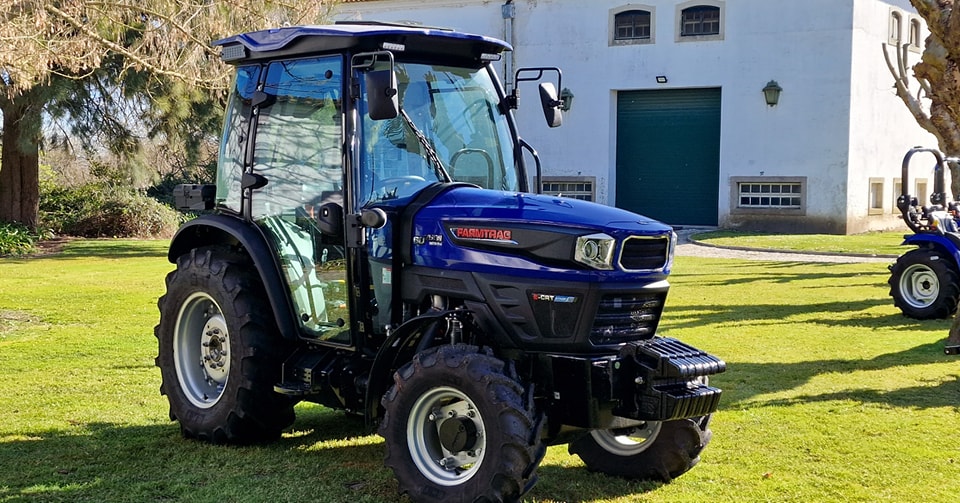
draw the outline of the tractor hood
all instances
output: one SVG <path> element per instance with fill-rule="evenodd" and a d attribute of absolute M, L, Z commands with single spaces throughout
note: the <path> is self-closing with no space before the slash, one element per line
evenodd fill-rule
<path fill-rule="evenodd" d="M 455 187 L 439 195 L 414 214 L 413 220 L 411 261 L 417 265 L 476 271 L 487 267 L 502 273 L 512 269 L 525 276 L 541 271 L 577 276 L 598 275 L 613 279 L 626 275 L 636 279 L 636 274 L 664 276 L 669 273 L 676 238 L 670 226 L 624 210 L 589 202 L 554 196 L 485 190 L 471 187 Z"/>

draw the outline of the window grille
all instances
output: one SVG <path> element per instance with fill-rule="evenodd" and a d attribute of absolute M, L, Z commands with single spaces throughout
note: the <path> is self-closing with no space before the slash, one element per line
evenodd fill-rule
<path fill-rule="evenodd" d="M 595 201 L 595 186 L 594 177 L 576 177 L 572 178 L 554 177 L 544 177 L 541 183 L 541 192 L 545 194 L 559 196 L 587 201 Z"/>
<path fill-rule="evenodd" d="M 754 182 L 740 182 L 739 187 L 739 208 L 766 208 L 789 209 L 802 209 L 802 183 L 788 183 L 778 182 L 774 183 Z"/>
<path fill-rule="evenodd" d="M 651 12 L 640 10 L 632 10 L 617 14 L 615 17 L 615 40 L 627 40 L 650 39 L 651 35 Z"/>
<path fill-rule="evenodd" d="M 682 10 L 681 15 L 681 36 L 685 36 L 719 35 L 720 31 L 720 8 L 712 6 L 694 6 Z"/>

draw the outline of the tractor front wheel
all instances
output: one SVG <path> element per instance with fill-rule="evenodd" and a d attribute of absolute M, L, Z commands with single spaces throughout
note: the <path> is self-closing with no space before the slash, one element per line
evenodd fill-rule
<path fill-rule="evenodd" d="M 588 470 L 631 479 L 670 481 L 691 469 L 699 460 L 699 454 L 713 436 L 708 426 L 710 415 L 695 419 L 684 419 L 665 422 L 651 421 L 637 427 L 612 430 L 593 430 L 570 444 L 568 448 L 570 453 L 578 455 L 584 462 Z"/>
<path fill-rule="evenodd" d="M 493 502 L 514 501 L 532 487 L 536 480 L 535 470 L 543 454 L 539 424 L 535 421 L 532 402 L 505 362 L 473 346 L 459 344 L 429 349 L 418 354 L 394 374 L 395 383 L 381 400 L 386 411 L 379 430 L 386 442 L 386 465 L 392 469 L 399 483 L 399 490 L 418 502 Z"/>
<path fill-rule="evenodd" d="M 161 393 L 167 396 L 170 406 L 170 418 L 179 421 L 183 436 L 218 443 L 249 443 L 275 439 L 294 420 L 293 401 L 272 391 L 274 384 L 280 381 L 281 366 L 285 352 L 269 307 L 265 303 L 266 295 L 259 277 L 247 256 L 223 247 L 206 247 L 193 250 L 177 259 L 177 268 L 166 277 L 167 292 L 159 299 L 160 321 L 155 330 L 159 348 L 156 364 L 162 372 Z"/>
<path fill-rule="evenodd" d="M 899 308 L 905 316 L 919 320 L 948 318 L 956 313 L 960 296 L 960 274 L 951 257 L 934 249 L 921 248 L 907 252 L 901 256 L 891 268 L 891 276 L 889 280 L 890 294 L 893 298 L 895 306 Z"/>

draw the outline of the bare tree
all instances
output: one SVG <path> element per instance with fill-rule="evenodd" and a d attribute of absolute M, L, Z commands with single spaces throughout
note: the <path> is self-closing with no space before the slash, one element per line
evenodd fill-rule
<path fill-rule="evenodd" d="M 42 140 L 42 117 L 56 104 L 64 105 L 58 113 L 107 102 L 113 92 L 120 92 L 116 99 L 124 99 L 135 93 L 149 102 L 159 93 L 172 92 L 185 87 L 222 92 L 228 84 L 228 72 L 209 42 L 235 33 L 287 24 L 315 23 L 327 17 L 334 2 L 330 0 L 0 0 L 0 87 L 0 111 L 3 115 L 2 161 L 0 165 L 0 221 L 13 221 L 36 227 L 39 197 L 38 178 L 39 151 Z M 104 113 L 91 122 L 78 129 L 92 131 L 117 126 Z M 130 133 L 117 128 L 121 136 Z"/>

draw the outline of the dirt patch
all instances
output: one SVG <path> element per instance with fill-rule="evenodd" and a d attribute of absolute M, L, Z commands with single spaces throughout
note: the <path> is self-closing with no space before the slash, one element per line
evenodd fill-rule
<path fill-rule="evenodd" d="M 28 313 L 20 311 L 6 310 L 0 309 L 0 338 L 4 337 L 7 333 L 11 332 L 24 325 L 39 322 L 39 318 L 32 316 Z"/>
<path fill-rule="evenodd" d="M 51 255 L 60 253 L 66 244 L 75 239 L 71 237 L 57 237 L 51 239 L 39 241 L 36 245 L 36 251 L 26 256 L 29 257 L 33 257 Z"/>

